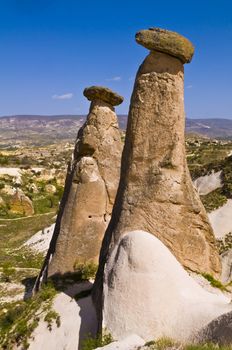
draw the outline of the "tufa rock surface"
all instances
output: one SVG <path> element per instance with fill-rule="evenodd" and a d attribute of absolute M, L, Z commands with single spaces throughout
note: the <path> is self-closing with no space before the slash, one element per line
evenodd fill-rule
<path fill-rule="evenodd" d="M 141 45 L 150 50 L 158 51 L 166 53 L 170 55 L 178 58 L 184 63 L 189 63 L 193 56 L 194 52 L 194 48 L 191 42 L 187 39 L 181 35 L 175 32 L 170 31 L 158 28 L 150 28 L 147 30 L 142 30 L 136 33 L 136 39 L 137 43 Z"/>
<path fill-rule="evenodd" d="M 10 201 L 10 211 L 13 213 L 19 214 L 27 216 L 30 216 L 34 214 L 34 209 L 33 204 L 29 197 L 26 196 L 22 191 L 17 189 L 15 193 L 12 197 Z"/>
<path fill-rule="evenodd" d="M 102 238 L 109 221 L 118 185 L 120 169 L 120 162 L 122 150 L 122 144 L 116 115 L 112 105 L 104 101 L 98 96 L 97 100 L 94 99 L 90 106 L 90 110 L 85 123 L 78 133 L 72 163 L 69 168 L 66 180 L 65 188 L 53 236 L 37 285 L 48 275 L 62 274 L 74 271 L 74 265 L 78 263 L 91 262 L 97 262 L 99 254 Z M 109 93 L 110 89 L 105 89 L 106 93 Z M 111 92 L 112 96 L 117 95 Z M 102 93 L 105 88 L 101 88 Z"/>
<path fill-rule="evenodd" d="M 115 245 L 107 261 L 104 277 L 106 282 L 103 289 L 104 302 L 103 317 L 103 327 L 116 339 L 120 340 L 134 333 L 147 341 L 152 339 L 167 338 L 183 342 L 191 342 L 197 332 L 215 318 L 232 310 L 232 305 L 229 297 L 211 293 L 203 289 L 184 269 L 164 244 L 152 234 L 142 231 L 133 231 L 124 233 Z"/>
<path fill-rule="evenodd" d="M 125 143 L 122 157 L 120 182 L 110 223 L 106 231 L 103 241 L 93 295 L 98 313 L 100 329 L 102 322 L 102 312 L 105 308 L 101 300 L 106 300 L 103 289 L 107 287 L 108 281 L 104 274 L 104 270 L 108 269 L 108 262 L 114 249 L 125 232 L 140 230 L 149 232 L 160 239 L 167 246 L 177 259 L 184 267 L 194 271 L 207 272 L 215 276 L 219 275 L 221 268 L 219 256 L 216 246 L 215 238 L 204 208 L 197 192 L 192 183 L 186 160 L 184 130 L 185 122 L 183 88 L 184 70 L 181 60 L 164 52 L 151 51 L 140 67 L 136 77 L 133 93 L 131 99 Z M 141 279 L 139 293 L 143 293 L 143 283 Z M 125 299 L 125 308 L 130 295 L 126 292 Z M 151 264 L 148 258 L 147 265 Z M 114 304 L 115 310 L 118 304 Z M 139 231 L 135 234 L 140 235 Z"/>
<path fill-rule="evenodd" d="M 123 101 L 123 97 L 119 95 L 111 90 L 107 88 L 99 86 L 92 86 L 90 87 L 85 89 L 83 93 L 86 98 L 91 101 L 100 100 L 110 104 L 110 105 L 115 106 L 121 104 Z"/>
<path fill-rule="evenodd" d="M 56 193 L 57 190 L 55 186 L 51 184 L 47 184 L 45 187 L 45 192 L 52 194 Z"/>
<path fill-rule="evenodd" d="M 232 311 L 229 312 L 224 314 L 216 318 L 212 321 L 199 332 L 195 340 L 199 343 L 215 343 L 219 345 L 220 346 L 227 346 L 232 344 Z"/>

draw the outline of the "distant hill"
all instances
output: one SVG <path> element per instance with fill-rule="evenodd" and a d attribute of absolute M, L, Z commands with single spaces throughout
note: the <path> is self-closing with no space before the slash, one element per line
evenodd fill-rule
<path fill-rule="evenodd" d="M 59 140 L 66 141 L 73 141 L 75 138 L 79 129 L 84 122 L 86 117 L 85 116 L 67 115 L 48 116 L 34 115 L 18 115 L 14 116 L 0 117 L 0 147 L 7 147 L 15 145 L 44 145 L 54 143 Z"/>
<path fill-rule="evenodd" d="M 55 115 L 51 116 L 37 115 L 17 115 L 13 116 L 6 116 L 0 117 L 0 147 L 7 147 L 11 145 L 20 145 L 24 144 L 39 145 L 44 145 L 62 140 L 72 141 L 75 139 L 78 130 L 84 122 L 86 117 L 85 115 Z M 232 139 L 232 120 L 226 119 L 187 119 L 186 126 L 186 132 L 211 138 Z M 126 130 L 127 120 L 127 115 L 119 115 L 118 117 L 121 130 Z"/>
<path fill-rule="evenodd" d="M 186 124 L 186 132 L 189 133 L 193 133 L 197 134 L 211 138 L 232 139 L 232 119 L 222 119 L 216 118 L 214 119 L 187 119 Z"/>

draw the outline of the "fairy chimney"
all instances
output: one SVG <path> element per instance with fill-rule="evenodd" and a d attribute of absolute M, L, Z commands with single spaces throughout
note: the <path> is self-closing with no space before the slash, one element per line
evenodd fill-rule
<path fill-rule="evenodd" d="M 215 276 L 220 273 L 221 266 L 213 232 L 208 220 L 206 212 L 192 183 L 186 160 L 184 131 L 185 127 L 184 98 L 184 64 L 190 62 L 194 53 L 194 49 L 190 41 L 176 33 L 157 28 L 152 28 L 136 33 L 136 42 L 151 50 L 138 70 L 131 100 L 124 148 L 122 157 L 120 181 L 111 220 L 104 236 L 93 294 L 99 320 L 99 329 L 103 324 L 107 327 L 102 316 L 108 306 L 107 293 L 119 283 L 117 279 L 109 286 L 106 272 L 115 247 L 119 244 L 126 232 L 134 231 L 139 235 L 142 230 L 151 233 L 164 243 L 184 267 L 194 271 L 207 272 Z"/>
<path fill-rule="evenodd" d="M 122 103 L 123 98 L 109 89 L 103 87 L 93 86 L 84 90 L 84 96 L 91 101 L 90 110 L 85 123 L 78 133 L 72 162 L 68 171 L 63 198 L 61 204 L 54 232 L 46 258 L 37 282 L 36 289 L 42 281 L 51 275 L 62 274 L 74 271 L 74 267 L 76 263 L 94 262 L 98 261 L 99 253 L 102 239 L 110 218 L 119 180 L 122 145 L 117 118 L 114 107 Z"/>

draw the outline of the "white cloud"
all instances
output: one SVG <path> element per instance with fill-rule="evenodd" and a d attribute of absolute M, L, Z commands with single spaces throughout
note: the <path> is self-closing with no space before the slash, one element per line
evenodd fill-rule
<path fill-rule="evenodd" d="M 111 78 L 106 79 L 106 81 L 121 81 L 122 79 L 122 77 L 120 76 L 116 76 Z"/>
<path fill-rule="evenodd" d="M 186 88 L 188 89 L 190 89 L 194 86 L 192 85 L 187 85 Z"/>
<path fill-rule="evenodd" d="M 64 93 L 66 94 L 58 95 L 56 94 L 52 96 L 52 99 L 61 100 L 65 100 L 70 99 L 75 95 L 72 93 Z"/>

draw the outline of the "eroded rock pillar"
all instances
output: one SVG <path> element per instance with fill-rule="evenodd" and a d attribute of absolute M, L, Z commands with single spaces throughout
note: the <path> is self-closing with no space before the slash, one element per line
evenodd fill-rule
<path fill-rule="evenodd" d="M 208 220 L 206 212 L 192 183 L 186 161 L 184 132 L 185 126 L 184 101 L 183 89 L 184 85 L 184 69 L 183 64 L 190 62 L 194 52 L 193 46 L 187 39 L 176 33 L 156 28 L 141 31 L 136 34 L 136 41 L 140 44 L 151 50 L 138 70 L 131 99 L 125 143 L 122 159 L 120 183 L 111 220 L 104 238 L 100 256 L 100 262 L 94 289 L 94 297 L 98 313 L 100 325 L 102 321 L 102 308 L 104 311 L 104 288 L 117 288 L 117 280 L 114 286 L 107 286 L 107 276 L 103 277 L 113 250 L 126 232 L 141 230 L 151 233 L 160 239 L 170 250 L 184 267 L 195 271 L 207 272 L 216 276 L 220 273 L 220 263 L 213 232 Z"/>
<path fill-rule="evenodd" d="M 37 282 L 37 285 L 48 276 L 73 272 L 75 263 L 97 262 L 99 254 L 102 238 L 110 218 L 115 197 L 118 186 L 120 171 L 120 164 L 122 149 L 122 143 L 116 114 L 113 107 L 122 103 L 123 98 L 109 89 L 101 87 L 94 86 L 84 90 L 84 94 L 91 102 L 90 110 L 85 123 L 78 133 L 72 162 L 69 168 L 63 197 L 54 232 L 45 262 Z"/>

